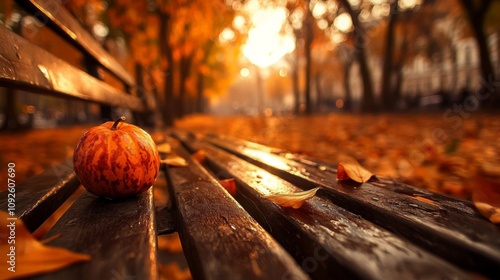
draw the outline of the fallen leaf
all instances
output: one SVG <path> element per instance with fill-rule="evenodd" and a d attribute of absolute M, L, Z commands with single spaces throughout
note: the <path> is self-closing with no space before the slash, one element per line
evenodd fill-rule
<path fill-rule="evenodd" d="M 164 164 L 166 164 L 170 166 L 183 167 L 188 166 L 188 165 L 187 161 L 183 158 L 179 156 L 173 155 L 172 155 L 164 159 L 163 158 L 160 162 Z"/>
<path fill-rule="evenodd" d="M 234 179 L 235 178 L 232 178 L 228 179 L 220 180 L 219 183 L 233 196 L 237 195 L 236 194 L 237 186 L 236 188 L 236 183 Z"/>
<path fill-rule="evenodd" d="M 352 159 L 345 159 L 338 164 L 337 171 L 337 180 L 346 180 L 350 179 L 360 183 L 363 183 L 369 180 L 373 175 L 373 174 L 360 165 L 355 159 L 351 158 Z"/>
<path fill-rule="evenodd" d="M 160 264 L 158 266 L 159 273 L 160 275 L 160 279 L 171 280 L 187 280 L 192 279 L 189 269 L 184 269 L 184 270 L 179 267 L 178 263 L 173 262 L 166 265 Z"/>
<path fill-rule="evenodd" d="M 422 202 L 430 205 L 437 206 L 438 206 L 434 201 L 423 197 L 417 196 L 412 196 L 406 195 L 406 196 L 416 200 L 420 202 Z"/>
<path fill-rule="evenodd" d="M 166 154 L 171 153 L 171 145 L 168 143 L 164 143 L 157 146 L 157 148 L 159 153 L 164 153 Z"/>
<path fill-rule="evenodd" d="M 90 255 L 75 253 L 63 248 L 45 246 L 33 237 L 25 227 L 21 219 L 9 220 L 14 217 L 3 211 L 0 211 L 0 220 L 2 221 L 0 227 L 0 251 L 2 255 L 8 257 L 7 261 L 0 262 L 0 279 L 8 279 L 32 276 L 57 270 L 78 262 L 90 260 Z M 13 251 L 15 255 L 15 258 L 10 257 Z M 9 263 L 10 259 L 14 259 L 13 264 Z M 15 244 L 11 241 L 15 239 Z"/>
<path fill-rule="evenodd" d="M 155 133 L 150 133 L 150 135 L 155 143 L 158 144 L 165 142 L 166 138 L 165 140 L 165 134 L 161 132 L 153 132 Z"/>
<path fill-rule="evenodd" d="M 265 199 L 272 201 L 283 207 L 291 207 L 295 209 L 297 209 L 301 207 L 305 201 L 310 199 L 315 196 L 316 193 L 319 189 L 319 187 L 306 191 L 299 192 L 293 193 L 264 196 Z"/>
<path fill-rule="evenodd" d="M 475 206 L 480 213 L 487 218 L 493 223 L 500 224 L 500 183 L 499 179 L 487 178 L 479 176 L 474 180 L 475 185 L 472 196 L 472 200 Z"/>
<path fill-rule="evenodd" d="M 158 248 L 159 250 L 163 250 L 172 253 L 182 253 L 182 246 L 180 240 L 180 239 L 177 233 L 173 234 L 165 235 L 162 235 L 158 236 Z"/>
<path fill-rule="evenodd" d="M 203 163 L 205 161 L 206 157 L 206 151 L 202 149 L 199 150 L 192 155 L 194 159 L 200 163 Z"/>

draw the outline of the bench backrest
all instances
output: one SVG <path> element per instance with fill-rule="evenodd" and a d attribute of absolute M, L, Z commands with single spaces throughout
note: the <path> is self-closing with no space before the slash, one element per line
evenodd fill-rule
<path fill-rule="evenodd" d="M 130 76 L 127 72 L 78 22 L 67 10 L 56 1 L 25 0 L 16 0 L 17 4 L 31 14 L 44 25 L 48 27 L 66 41 L 78 49 L 83 54 L 86 72 L 82 71 L 43 49 L 35 45 L 4 27 L 0 26 L 0 86 L 10 87 L 45 94 L 82 100 L 101 104 L 101 117 L 105 119 L 111 117 L 111 106 L 127 108 L 137 113 L 151 111 L 153 107 L 147 96 L 143 96 L 144 91 L 136 85 L 143 83 Z M 105 70 L 123 84 L 123 89 L 118 89 L 103 81 L 99 73 L 99 69 Z"/>
<path fill-rule="evenodd" d="M 85 262 L 41 276 L 37 279 L 70 279 L 76 276 L 87 279 L 124 279 L 128 277 L 139 279 L 158 279 L 155 211 L 152 188 L 137 197 L 115 203 L 100 199 L 83 190 L 73 170 L 71 157 L 66 161 L 20 183 L 17 178 L 10 180 L 16 201 L 15 208 L 9 205 L 7 199 L 0 200 L 0 210 L 6 211 L 11 207 L 11 213 L 20 218 L 31 233 L 40 228 L 64 202 L 72 202 L 71 206 L 44 237 L 61 236 L 48 243 L 49 246 L 62 247 L 75 252 L 81 252 L 91 256 L 91 261 Z M 40 94 L 85 101 L 101 105 L 101 119 L 111 118 L 112 106 L 127 108 L 134 112 L 134 121 L 142 122 L 138 117 L 149 117 L 154 106 L 144 92 L 140 75 L 133 79 L 127 72 L 78 22 L 58 1 L 28 0 L 16 0 L 18 5 L 77 49 L 84 56 L 84 70 L 77 68 L 66 61 L 34 44 L 5 27 L 0 25 L 0 86 L 16 90 L 24 90 Z M 104 71 L 109 73 L 124 86 L 120 89 L 104 81 L 99 73 Z M 6 198 L 9 190 L 0 193 L 1 197 Z"/>

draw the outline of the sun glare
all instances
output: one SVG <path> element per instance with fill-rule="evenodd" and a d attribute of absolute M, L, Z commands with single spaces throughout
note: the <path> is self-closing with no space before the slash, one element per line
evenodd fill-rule
<path fill-rule="evenodd" d="M 347 32 L 351 29 L 352 25 L 352 21 L 350 16 L 346 13 L 342 13 L 335 18 L 334 22 L 334 26 L 339 30 L 343 32 Z"/>
<path fill-rule="evenodd" d="M 240 71 L 240 75 L 243 77 L 248 77 L 250 74 L 250 70 L 247 68 L 242 68 Z"/>
<path fill-rule="evenodd" d="M 295 41 L 292 34 L 283 34 L 282 27 L 286 19 L 286 9 L 277 7 L 265 9 L 254 4 L 247 6 L 247 11 L 251 16 L 251 28 L 248 34 L 248 39 L 243 47 L 242 51 L 246 58 L 252 63 L 262 68 L 268 67 L 276 63 L 286 54 L 292 52 L 295 48 Z"/>

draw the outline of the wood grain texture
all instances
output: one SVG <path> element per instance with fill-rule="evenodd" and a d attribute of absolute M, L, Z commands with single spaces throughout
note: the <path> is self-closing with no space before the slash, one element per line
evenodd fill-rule
<path fill-rule="evenodd" d="M 320 168 L 316 166 L 289 159 L 263 151 L 252 145 L 238 144 L 219 138 L 211 137 L 209 141 L 214 144 L 305 189 L 322 186 L 331 201 L 345 209 L 409 239 L 420 246 L 465 269 L 475 271 L 493 277 L 497 277 L 500 264 L 500 227 L 491 223 L 481 216 L 470 202 L 453 198 L 382 179 L 362 184 L 353 184 L 336 181 L 336 173 L 330 168 Z M 416 196 L 431 200 L 435 204 L 430 204 L 417 200 Z M 281 162 L 277 166 L 274 162 Z"/>
<path fill-rule="evenodd" d="M 178 228 L 185 253 L 194 279 L 309 279 L 293 260 L 273 238 L 263 230 L 255 220 L 249 216 L 225 190 L 219 185 L 217 181 L 202 169 L 198 163 L 193 161 L 185 150 L 181 147 L 175 147 L 176 153 L 187 159 L 189 167 L 170 167 L 166 169 L 170 191 L 177 207 Z"/>
<path fill-rule="evenodd" d="M 282 244 L 297 260 L 311 277 L 318 279 L 338 278 L 349 279 L 438 279 L 444 278 L 467 279 L 468 275 L 457 268 L 386 230 L 336 205 L 325 197 L 316 197 L 308 201 L 299 210 L 283 208 L 263 198 L 271 192 L 283 193 L 299 191 L 297 187 L 245 161 L 203 142 L 187 139 L 186 144 L 195 150 L 202 149 L 207 152 L 207 164 L 217 174 L 223 177 L 231 177 L 236 179 L 238 186 L 236 198 L 252 216 Z M 326 193 L 321 189 L 318 193 Z"/>
<path fill-rule="evenodd" d="M 107 52 L 103 48 L 92 36 L 89 32 L 85 30 L 71 14 L 57 1 L 29 0 L 16 0 L 16 3 L 30 13 L 43 24 L 54 30 L 57 34 L 83 52 L 86 56 L 90 56 L 102 66 L 111 72 L 115 76 L 121 80 L 130 87 L 135 86 L 135 81 L 119 63 Z"/>
<path fill-rule="evenodd" d="M 5 86 L 12 86 L 18 89 L 22 89 L 62 97 L 68 97 L 120 107 L 124 107 L 129 108 L 134 111 L 144 111 L 144 106 L 140 99 L 120 91 L 105 83 L 87 74 L 40 48 L 32 44 L 25 39 L 13 33 L 5 27 L 0 26 L 0 85 Z"/>
<path fill-rule="evenodd" d="M 46 236 L 50 237 L 55 234 L 62 234 L 60 238 L 48 243 L 48 245 L 64 247 L 76 252 L 91 255 L 91 261 L 76 264 L 62 270 L 34 279 L 158 279 L 156 246 L 156 226 L 154 216 L 153 193 L 151 189 L 139 196 L 126 199 L 113 201 L 95 196 L 87 192 L 83 193 Z"/>
<path fill-rule="evenodd" d="M 46 170 L 41 174 L 31 177 L 21 184 L 16 186 L 15 196 L 16 202 L 15 209 L 16 215 L 22 219 L 26 227 L 29 231 L 33 232 L 53 213 L 65 202 L 67 198 L 71 196 L 78 187 L 79 183 L 77 178 L 70 163 L 62 163 Z M 0 209 L 6 212 L 8 208 L 7 199 L 0 199 Z M 7 198 L 8 191 L 0 192 L 0 197 Z"/>

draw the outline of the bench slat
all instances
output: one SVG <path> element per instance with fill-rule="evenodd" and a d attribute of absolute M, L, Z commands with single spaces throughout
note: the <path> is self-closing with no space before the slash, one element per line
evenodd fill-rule
<path fill-rule="evenodd" d="M 385 188 L 393 192 L 411 196 L 417 196 L 429 199 L 433 201 L 439 202 L 439 205 L 453 211 L 462 212 L 475 218 L 480 218 L 485 219 L 475 210 L 471 201 L 462 200 L 442 194 L 428 191 L 424 189 L 415 187 L 409 185 L 403 184 L 382 178 L 377 178 L 378 180 L 376 186 Z M 240 139 L 237 139 L 226 136 L 213 134 L 207 134 L 208 138 L 214 140 L 220 140 L 224 143 L 229 144 L 233 147 L 237 147 L 237 146 L 249 148 L 272 154 L 312 167 L 315 172 L 319 169 L 325 173 L 333 173 L 336 175 L 337 170 L 336 166 L 330 162 L 326 162 L 303 155 L 294 154 L 277 148 L 268 147 L 261 144 Z M 217 141 L 212 143 L 217 146 Z M 228 147 L 219 146 L 224 149 Z"/>
<path fill-rule="evenodd" d="M 37 19 L 48 26 L 63 38 L 84 53 L 94 58 L 97 62 L 130 87 L 134 87 L 135 83 L 134 78 L 128 74 L 126 70 L 107 52 L 103 49 L 101 45 L 95 41 L 91 34 L 89 34 L 67 10 L 56 1 L 30 0 L 16 0 L 16 3 L 30 13 Z"/>
<path fill-rule="evenodd" d="M 29 231 L 34 232 L 49 216 L 55 212 L 78 187 L 80 185 L 72 167 L 65 163 L 53 166 L 41 174 L 31 177 L 21 184 L 15 187 L 15 214 L 22 219 L 26 227 Z M 0 209 L 4 211 L 8 210 L 8 203 L 7 199 L 0 200 Z M 7 198 L 8 191 L 4 191 L 0 195 L 1 198 Z"/>
<path fill-rule="evenodd" d="M 36 279 L 73 279 L 77 277 L 81 279 L 158 279 L 156 245 L 156 226 L 154 217 L 153 190 L 151 189 L 137 197 L 116 201 L 97 197 L 85 191 L 75 202 L 48 233 L 47 237 L 57 234 L 62 234 L 60 238 L 48 243 L 48 245 L 64 247 L 76 252 L 90 254 L 92 259 L 88 262 L 77 263 L 69 267 L 44 276 L 37 277 Z"/>
<path fill-rule="evenodd" d="M 178 229 L 186 256 L 194 279 L 308 279 L 307 275 L 302 272 L 294 261 L 272 237 L 264 231 L 254 219 L 250 217 L 218 183 L 218 182 L 202 169 L 199 164 L 191 159 L 189 154 L 181 147 L 174 147 L 175 152 L 187 160 L 190 167 L 167 167 L 165 171 L 167 175 L 171 196 L 174 200 L 178 210 Z M 282 278 L 289 275 L 291 278 Z"/>
<path fill-rule="evenodd" d="M 144 111 L 144 106 L 140 99 L 120 91 L 107 84 L 102 82 L 74 67 L 44 50 L 30 43 L 25 39 L 13 33 L 3 26 L 0 26 L 0 84 L 7 86 L 11 85 L 15 87 L 51 95 L 76 98 L 89 101 L 121 107 L 127 107 L 134 111 Z"/>
<path fill-rule="evenodd" d="M 380 187 L 367 182 L 359 186 L 346 183 L 336 183 L 336 173 L 324 171 L 312 166 L 296 162 L 243 145 L 235 145 L 230 142 L 212 137 L 210 142 L 283 178 L 303 188 L 308 189 L 321 185 L 329 194 L 330 199 L 336 204 L 371 221 L 402 235 L 419 245 L 446 259 L 451 261 L 462 267 L 492 276 L 498 273 L 497 269 L 500 265 L 500 228 L 481 217 L 479 213 L 467 202 L 422 190 L 410 194 L 431 199 L 437 205 L 431 205 L 417 200 L 406 194 L 411 188 L 398 187 L 398 184 L 385 180 L 386 187 Z M 276 160 L 283 164 L 273 164 Z"/>
<path fill-rule="evenodd" d="M 418 279 L 424 276 L 428 279 L 439 279 L 446 277 L 465 279 L 469 277 L 457 268 L 398 237 L 392 233 L 380 228 L 365 220 L 335 205 L 327 199 L 318 197 L 311 199 L 301 209 L 295 210 L 282 208 L 262 197 L 271 191 L 290 192 L 301 190 L 288 182 L 238 158 L 203 142 L 194 140 L 183 142 L 195 150 L 202 149 L 206 151 L 208 165 L 217 174 L 234 178 L 238 181 L 237 199 L 244 207 L 255 218 L 288 250 L 296 256 L 297 260 L 312 277 L 320 279 L 335 277 L 362 279 Z"/>

